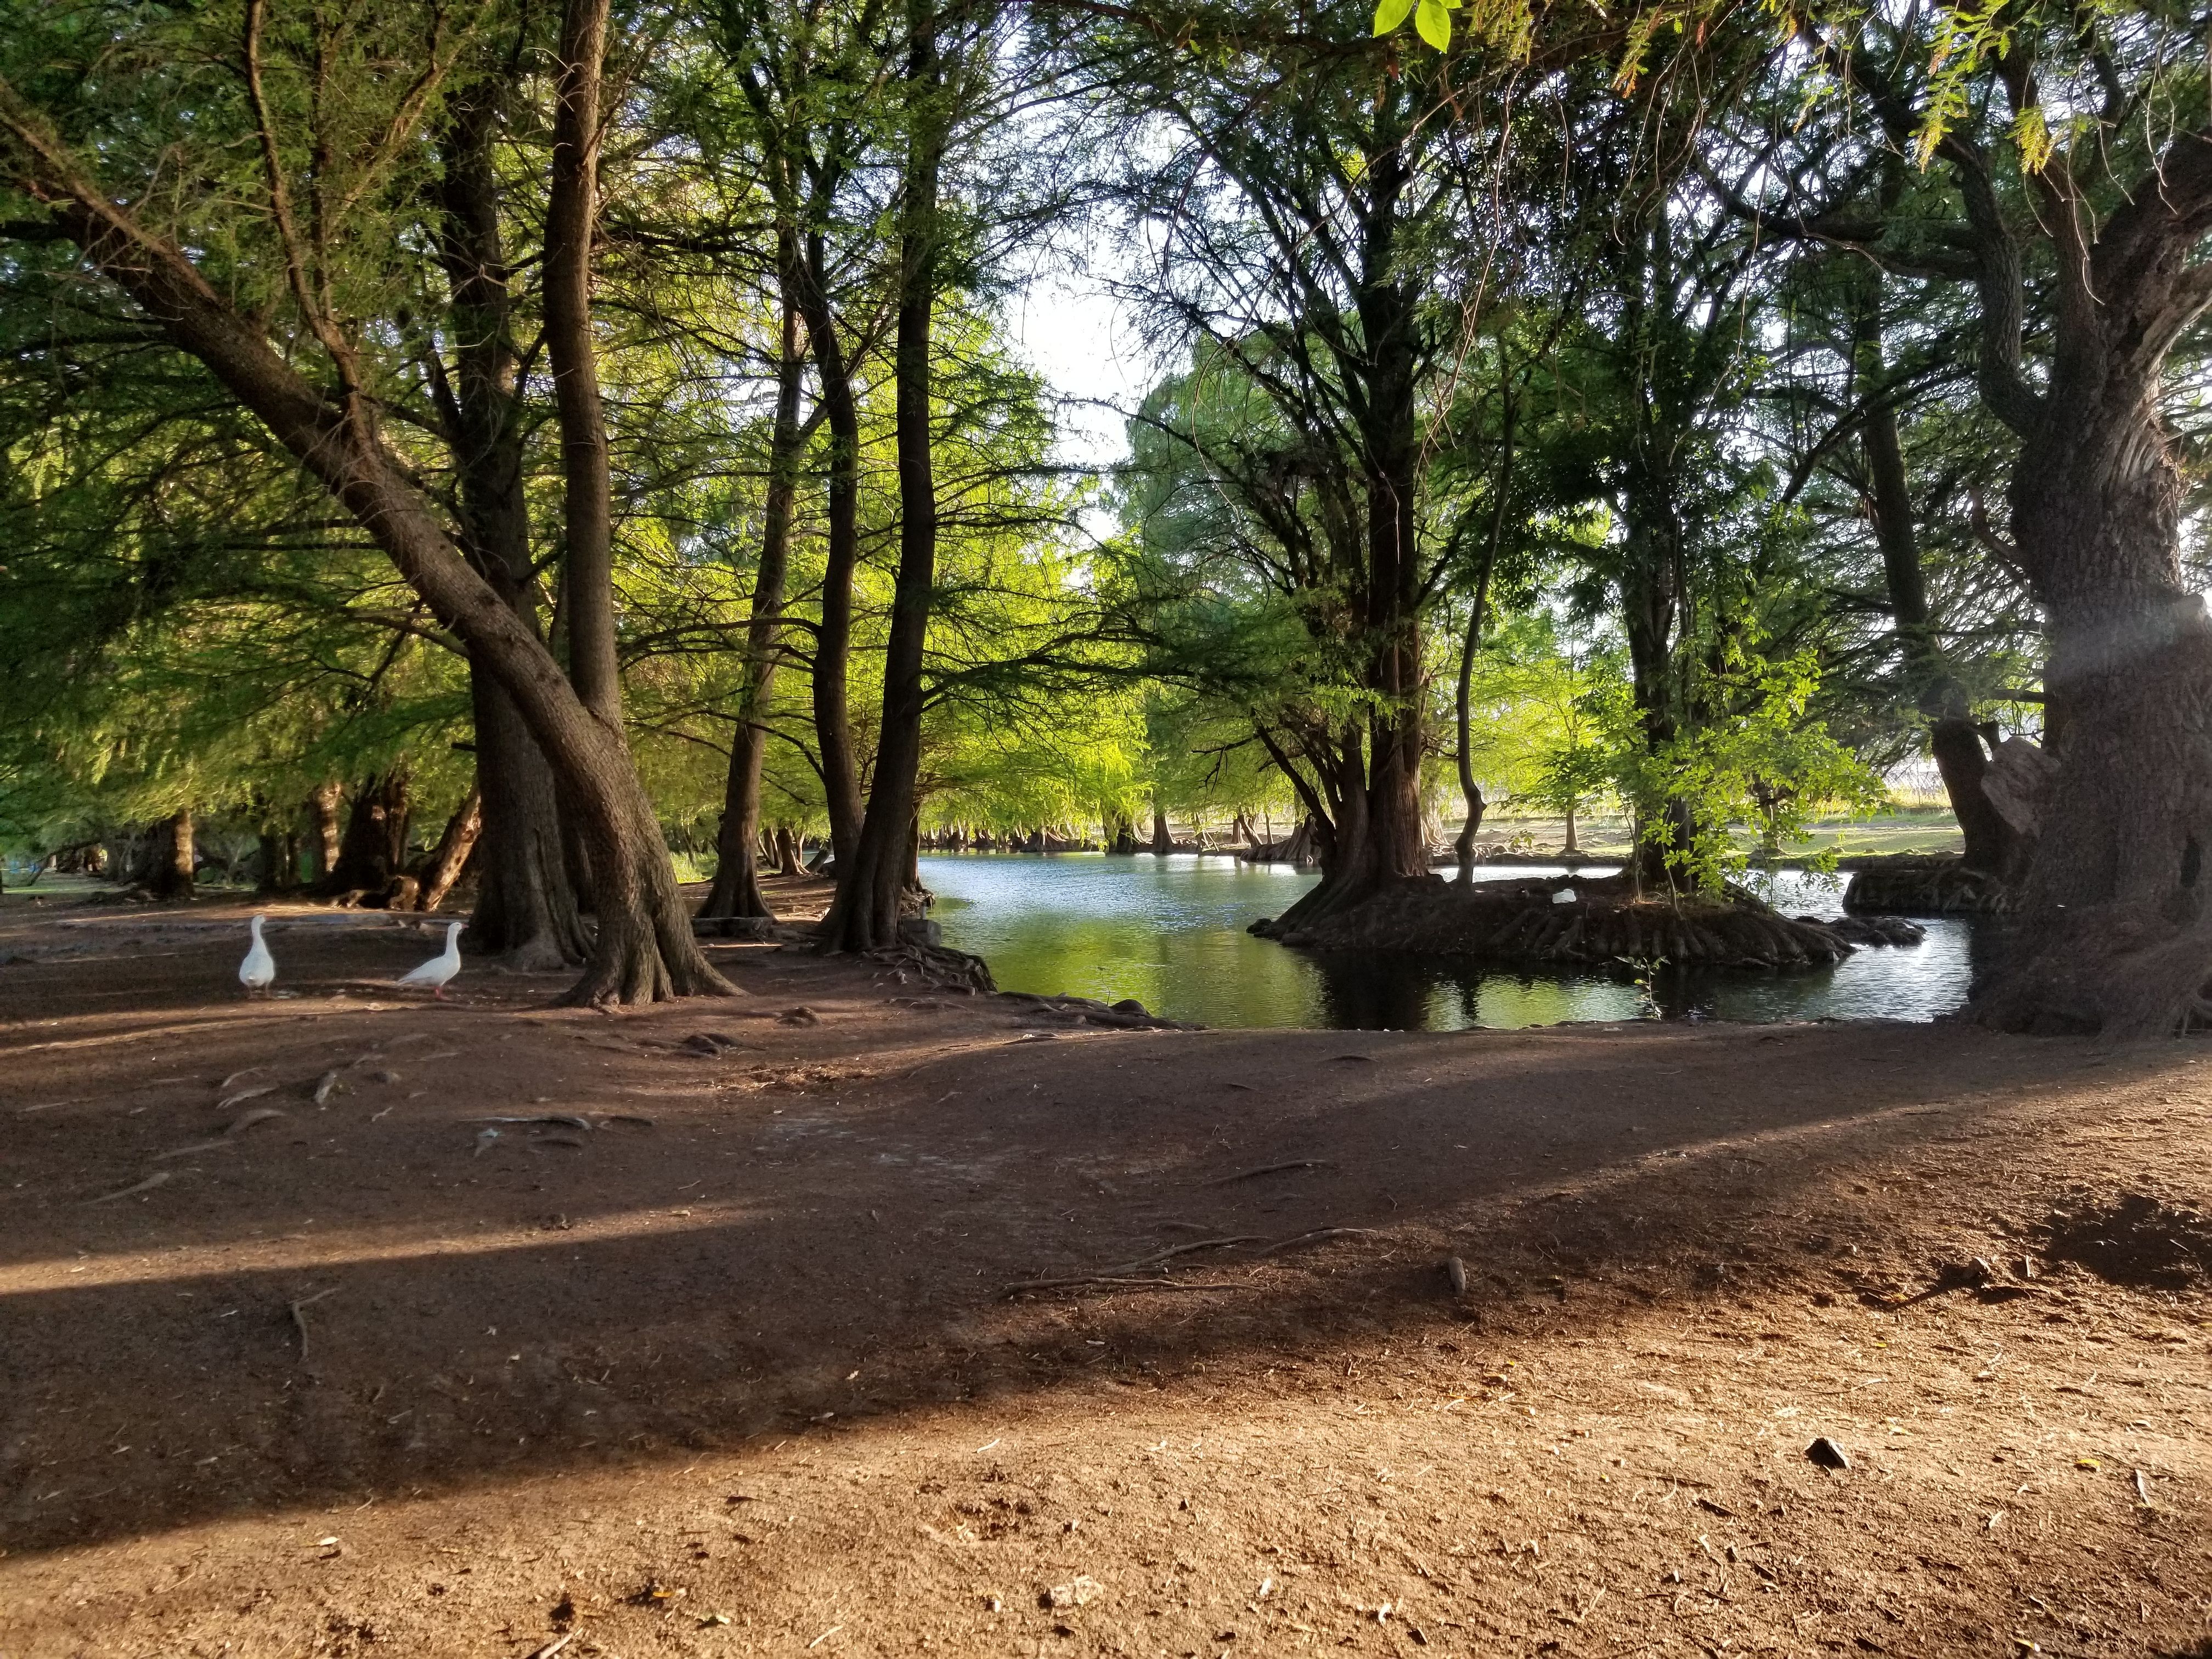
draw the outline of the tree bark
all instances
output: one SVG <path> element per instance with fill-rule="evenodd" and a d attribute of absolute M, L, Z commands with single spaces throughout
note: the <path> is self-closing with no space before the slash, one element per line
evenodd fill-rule
<path fill-rule="evenodd" d="M 775 827 L 775 835 L 777 854 L 779 874 L 788 878 L 797 878 L 805 874 L 802 849 L 799 839 L 789 824 L 779 823 Z"/>
<path fill-rule="evenodd" d="M 343 786 L 335 781 L 320 785 L 307 797 L 307 806 L 312 833 L 310 842 L 310 886 L 320 887 L 337 864 L 342 842 L 342 828 L 338 811 L 343 801 Z"/>
<path fill-rule="evenodd" d="M 933 471 L 931 337 L 942 235 L 938 200 L 945 140 L 945 78 L 933 0 L 908 0 L 907 145 L 901 189 L 897 331 L 894 352 L 896 433 L 900 512 L 900 553 L 884 663 L 883 713 L 867 807 L 853 860 L 838 859 L 836 894 L 821 927 L 823 949 L 834 951 L 885 948 L 897 943 L 901 890 L 907 874 L 906 842 L 915 830 L 924 696 L 924 653 L 933 585 L 938 520 Z"/>
<path fill-rule="evenodd" d="M 611 472 L 591 318 L 592 246 L 597 216 L 601 84 L 611 0 L 566 0 L 557 51 L 558 74 L 550 185 L 545 222 L 544 301 L 546 349 L 555 382 L 564 474 L 564 614 L 571 678 L 586 708 L 617 731 L 622 719 L 613 590 Z"/>
<path fill-rule="evenodd" d="M 2042 185 L 2052 198 L 2059 245 L 2049 386 L 2038 393 L 1985 343 L 1984 393 L 2023 436 L 2010 494 L 2015 555 L 2048 618 L 2051 650 L 2044 682 L 2055 766 L 2008 949 L 1972 1006 L 1980 1022 L 2010 1030 L 2094 1031 L 2112 1039 L 2168 1035 L 2212 1016 L 2212 912 L 2203 873 L 2212 820 L 2212 621 L 2183 574 L 2178 528 L 2183 487 L 2173 436 L 2158 414 L 2167 351 L 2212 301 L 2212 268 L 2190 262 L 2212 224 L 2212 139 L 2201 131 L 2175 137 L 2148 182 L 2087 236 L 2096 220 L 2070 196 L 2070 167 L 2059 162 Z"/>
<path fill-rule="evenodd" d="M 2039 837 L 2014 920 L 2012 945 L 1974 1002 L 1977 1018 L 2006 1030 L 2094 1032 L 2113 1038 L 2168 1035 L 2207 1015 L 2207 981 L 2212 981 L 2212 914 L 2203 875 L 2212 823 L 2212 625 L 2179 568 L 2178 526 L 2180 483 L 2167 434 L 2152 414 L 2148 397 L 2082 399 L 2051 420 L 2050 435 L 2025 447 L 2013 487 L 2014 542 L 2047 611 L 2051 644 L 2045 695 L 2064 720 Z"/>
<path fill-rule="evenodd" d="M 482 821 L 482 790 L 475 783 L 450 818 L 424 871 L 416 908 L 425 912 L 436 910 L 458 882 L 479 840 Z"/>
<path fill-rule="evenodd" d="M 211 288 L 181 249 L 148 231 L 82 173 L 42 122 L 0 82 L 0 174 L 49 207 L 58 228 L 160 326 L 172 344 L 196 358 L 316 477 L 380 547 L 442 625 L 454 631 L 500 682 L 530 726 L 592 847 L 600 923 L 590 963 L 570 1000 L 590 1002 L 653 1000 L 676 994 L 732 993 L 693 939 L 657 819 L 621 736 L 586 709 L 546 647 L 466 561 L 430 503 L 377 432 L 373 404 L 359 396 L 329 397 L 275 351 L 265 333 Z"/>
<path fill-rule="evenodd" d="M 1164 856 L 1173 854 L 1174 849 L 1173 836 L 1166 814 L 1156 801 L 1153 809 L 1152 835 L 1150 849 L 1155 855 Z"/>
<path fill-rule="evenodd" d="M 386 773 L 365 779 L 355 793 L 337 857 L 319 890 L 325 898 L 359 893 L 374 907 L 382 905 L 395 878 L 404 871 L 410 807 L 408 778 L 404 767 L 395 767 Z"/>
<path fill-rule="evenodd" d="M 1365 676 L 1370 700 L 1361 765 L 1362 735 L 1355 730 L 1334 746 L 1334 764 L 1314 758 L 1330 799 L 1304 801 L 1314 823 L 1323 878 L 1277 921 L 1277 928 L 1314 921 L 1354 906 L 1390 881 L 1427 875 L 1430 862 L 1421 805 L 1420 769 L 1424 752 L 1420 611 L 1423 574 L 1417 542 L 1419 341 L 1414 291 L 1402 267 L 1397 237 L 1401 202 L 1409 179 L 1394 100 L 1379 100 L 1365 162 L 1367 200 L 1359 251 L 1361 279 L 1354 295 L 1365 358 L 1358 371 L 1363 393 L 1355 402 L 1366 501 L 1364 580 L 1359 592 L 1359 621 L 1369 653 Z M 1278 762 L 1296 783 L 1298 777 L 1279 753 Z"/>
<path fill-rule="evenodd" d="M 1966 866 L 1996 874 L 2006 869 L 2014 837 L 1981 787 L 1989 763 L 1963 687 L 1950 667 L 1927 599 L 1917 526 L 1894 404 L 1876 394 L 1860 427 L 1869 483 L 1866 504 L 1882 561 L 1906 688 L 1929 726 L 1929 748 L 1962 833 Z M 1869 392 L 1879 392 L 1883 371 L 1879 275 L 1863 277 L 1871 291 L 1862 310 L 1854 374 Z"/>
<path fill-rule="evenodd" d="M 440 256 L 446 272 L 455 366 L 453 397 L 444 413 L 459 481 L 461 544 L 470 563 L 535 638 L 540 636 L 524 467 L 520 356 L 514 341 L 511 280 L 501 231 L 500 184 L 493 156 L 504 83 L 490 76 L 454 93 L 441 133 Z M 520 713 L 476 649 L 470 650 L 470 678 L 481 803 L 478 899 L 469 926 L 471 951 L 520 972 L 550 970 L 585 960 L 590 946 L 568 872 L 554 776 Z"/>
<path fill-rule="evenodd" d="M 194 896 L 197 862 L 193 813 L 189 807 L 178 810 L 157 829 L 148 887 L 153 897 L 163 900 L 190 899 Z"/>
<path fill-rule="evenodd" d="M 817 369 L 830 436 L 826 510 L 826 548 L 811 681 L 814 720 L 833 859 L 840 870 L 851 863 L 862 827 L 859 770 L 851 729 L 848 691 L 853 586 L 860 557 L 859 513 L 860 436 L 858 405 L 830 294 L 825 239 L 818 229 L 806 237 L 801 292 L 802 310 Z"/>
<path fill-rule="evenodd" d="M 774 914 L 760 895 L 757 860 L 760 836 L 760 793 L 767 734 L 763 721 L 776 670 L 799 464 L 805 439 L 799 416 L 805 361 L 799 337 L 798 248 L 795 230 L 787 223 L 778 230 L 778 269 L 782 297 L 778 383 L 760 550 L 747 631 L 744 660 L 718 840 L 719 860 L 714 883 L 697 915 L 702 921 L 769 917 Z"/>

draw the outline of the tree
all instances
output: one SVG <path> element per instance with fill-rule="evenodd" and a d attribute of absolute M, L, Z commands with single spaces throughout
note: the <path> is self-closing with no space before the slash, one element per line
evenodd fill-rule
<path fill-rule="evenodd" d="M 306 224 L 294 209 L 301 136 L 284 119 L 298 99 L 271 99 L 259 0 L 247 0 L 238 100 L 260 161 L 258 186 L 291 322 L 316 346 L 331 379 L 320 387 L 277 350 L 264 324 L 209 281 L 204 260 L 93 179 L 56 117 L 89 130 L 124 115 L 112 82 L 96 100 L 52 64 L 67 62 L 73 15 L 18 40 L 38 73 L 44 108 L 28 100 L 12 69 L 0 81 L 0 179 L 43 210 L 43 221 L 82 251 L 86 262 L 263 423 L 380 547 L 439 622 L 456 633 L 511 696 L 556 773 L 592 855 L 599 932 L 578 1000 L 629 1001 L 729 988 L 700 953 L 680 903 L 658 824 L 622 741 L 579 698 L 544 645 L 465 560 L 448 523 L 383 434 L 372 384 L 379 367 L 336 296 L 349 276 L 334 256 L 368 228 L 370 195 L 420 131 L 454 58 L 439 26 L 410 33 L 436 43 L 424 68 L 407 81 L 362 74 L 347 79 L 377 106 L 308 105 Z M 380 53 L 416 21 L 392 16 L 380 31 L 314 39 L 325 75 L 344 69 L 328 52 Z M 197 226 L 218 249 L 251 239 L 246 222 L 211 218 Z M 313 123 L 344 117 L 350 132 L 387 135 L 339 150 Z M 119 143 L 100 149 L 105 167 L 150 158 Z M 181 221 L 221 212 L 213 198 L 183 204 Z M 337 154 L 352 163 L 343 179 L 325 170 Z M 134 188 L 124 200 L 151 200 Z"/>

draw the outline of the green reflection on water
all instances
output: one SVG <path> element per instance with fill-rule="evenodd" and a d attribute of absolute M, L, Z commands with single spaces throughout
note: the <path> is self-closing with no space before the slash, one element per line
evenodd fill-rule
<path fill-rule="evenodd" d="M 1255 917 L 1279 915 L 1315 883 L 1313 872 L 1213 857 L 973 854 L 925 857 L 921 865 L 948 944 L 984 956 L 1001 988 L 1139 1001 L 1154 1012 L 1217 1027 L 1436 1030 L 1635 1019 L 1639 999 L 1625 975 L 1536 975 L 1430 957 L 1295 951 L 1246 933 Z M 1928 942 L 1915 948 L 1863 951 L 1836 968 L 1789 975 L 1707 973 L 1670 975 L 1660 989 L 1669 1011 L 1751 1021 L 1814 1018 L 1929 1019 L 1959 1005 L 1970 976 L 1974 933 L 1965 922 L 1928 922 Z M 1785 911 L 1835 915 L 1840 884 L 1833 878 L 1783 872 L 1772 878 L 1771 899 Z M 1525 878 L 1540 871 L 1507 867 L 1484 873 L 1500 878 Z"/>

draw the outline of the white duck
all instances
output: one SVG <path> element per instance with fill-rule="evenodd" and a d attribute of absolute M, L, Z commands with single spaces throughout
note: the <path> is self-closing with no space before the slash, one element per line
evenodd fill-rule
<path fill-rule="evenodd" d="M 268 990 L 276 977 L 276 966 L 273 957 L 264 939 L 263 930 L 266 916 L 257 915 L 251 919 L 252 945 L 239 968 L 239 979 L 251 998 Z"/>
<path fill-rule="evenodd" d="M 402 986 L 428 986 L 433 988 L 434 997 L 442 1000 L 445 988 L 459 972 L 462 963 L 457 939 L 465 923 L 457 921 L 448 924 L 446 947 L 441 954 L 425 962 L 399 978 L 397 983 Z"/>

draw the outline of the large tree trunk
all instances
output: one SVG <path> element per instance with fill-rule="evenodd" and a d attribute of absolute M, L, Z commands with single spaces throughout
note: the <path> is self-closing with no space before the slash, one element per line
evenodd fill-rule
<path fill-rule="evenodd" d="M 611 462 L 591 323 L 592 244 L 597 213 L 601 85 L 610 0 L 566 0 L 557 52 L 558 78 L 550 185 L 545 220 L 544 300 L 546 349 L 555 385 L 563 462 L 564 613 L 571 677 L 586 708 L 618 732 L 622 716 L 614 609 Z"/>
<path fill-rule="evenodd" d="M 908 144 L 900 204 L 899 301 L 894 366 L 901 551 L 884 660 L 883 714 L 867 807 L 853 859 L 837 858 L 837 892 L 820 930 L 825 951 L 864 951 L 896 944 L 908 837 L 916 833 L 925 647 L 933 584 L 938 519 L 933 473 L 931 335 L 943 230 L 937 219 L 945 126 L 944 66 L 939 52 L 934 0 L 908 0 Z"/>
<path fill-rule="evenodd" d="M 861 823 L 859 772 L 850 721 L 848 682 L 854 581 L 860 558 L 859 495 L 860 432 L 858 406 L 830 294 L 825 239 L 817 229 L 807 236 L 801 295 L 803 313 L 817 370 L 830 437 L 827 501 L 827 539 L 811 680 L 812 703 L 833 859 L 840 870 L 849 863 L 857 848 Z"/>
<path fill-rule="evenodd" d="M 778 823 L 774 830 L 779 874 L 787 878 L 798 878 L 805 874 L 804 859 L 799 842 L 789 823 Z"/>
<path fill-rule="evenodd" d="M 2021 562 L 2047 611 L 2051 645 L 2045 692 L 2058 738 L 2038 839 L 2002 961 L 1974 1002 L 1978 1019 L 2008 1030 L 2094 1031 L 2113 1038 L 2166 1035 L 2206 1016 L 2212 935 L 2204 864 L 2212 843 L 2212 623 L 2180 571 L 2177 532 L 2180 484 L 2166 433 L 2154 422 L 2148 398 L 2119 390 L 2065 402 L 2055 383 L 2047 436 L 2025 446 L 2013 485 L 2013 524 Z"/>
<path fill-rule="evenodd" d="M 702 920 L 769 917 L 774 914 L 760 895 L 757 860 L 760 826 L 760 793 L 767 732 L 763 723 L 775 673 L 798 469 L 805 438 L 799 415 L 805 364 L 799 337 L 798 249 L 796 234 L 787 223 L 778 229 L 778 268 L 783 299 L 778 380 L 761 546 L 748 626 L 744 662 L 718 840 L 719 860 L 714 883 L 697 915 Z"/>
<path fill-rule="evenodd" d="M 1165 812 L 1156 801 L 1153 805 L 1151 844 L 1150 849 L 1155 855 L 1164 856 L 1173 854 L 1174 845 L 1172 832 Z"/>
<path fill-rule="evenodd" d="M 538 605 L 532 567 L 530 507 L 525 488 L 520 354 L 514 337 L 510 277 L 501 237 L 499 181 L 493 151 L 504 83 L 489 76 L 454 93 L 441 134 L 441 258 L 447 273 L 456 367 L 454 396 L 445 413 L 459 473 L 462 542 L 468 561 L 534 637 L 538 637 Z M 552 970 L 585 959 L 590 946 L 568 872 L 554 776 L 521 714 L 477 650 L 471 649 L 471 684 L 481 802 L 478 898 L 469 925 L 471 951 L 521 972 Z"/>
<path fill-rule="evenodd" d="M 1390 881 L 1427 875 L 1430 860 L 1421 802 L 1420 770 L 1425 745 L 1419 604 L 1424 573 L 1418 547 L 1416 512 L 1420 459 L 1417 412 L 1419 348 L 1413 288 L 1403 269 L 1397 242 L 1399 203 L 1408 181 L 1395 98 L 1379 102 L 1366 163 L 1368 198 L 1360 251 L 1362 279 L 1356 298 L 1366 358 L 1358 414 L 1366 498 L 1365 580 L 1359 612 L 1369 646 L 1365 769 L 1360 774 L 1358 735 L 1339 746 L 1341 799 L 1305 801 L 1318 841 L 1323 878 L 1278 921 L 1278 927 L 1310 921 L 1357 905 Z"/>
<path fill-rule="evenodd" d="M 458 635 L 510 696 L 529 726 L 592 847 L 594 873 L 605 872 L 598 894 L 599 928 L 590 965 L 571 997 L 582 1001 L 635 1001 L 693 993 L 729 994 L 732 988 L 705 959 L 691 933 L 659 823 L 620 735 L 586 708 L 544 644 L 466 560 L 431 504 L 378 434 L 373 403 L 357 395 L 331 398 L 274 350 L 265 333 L 215 291 L 177 246 L 148 232 L 109 194 L 84 176 L 39 118 L 0 88 L 0 125 L 15 143 L 0 149 L 10 180 L 49 205 L 58 227 L 137 303 L 177 348 L 195 357 L 317 477 L 386 554 L 439 621 Z"/>

